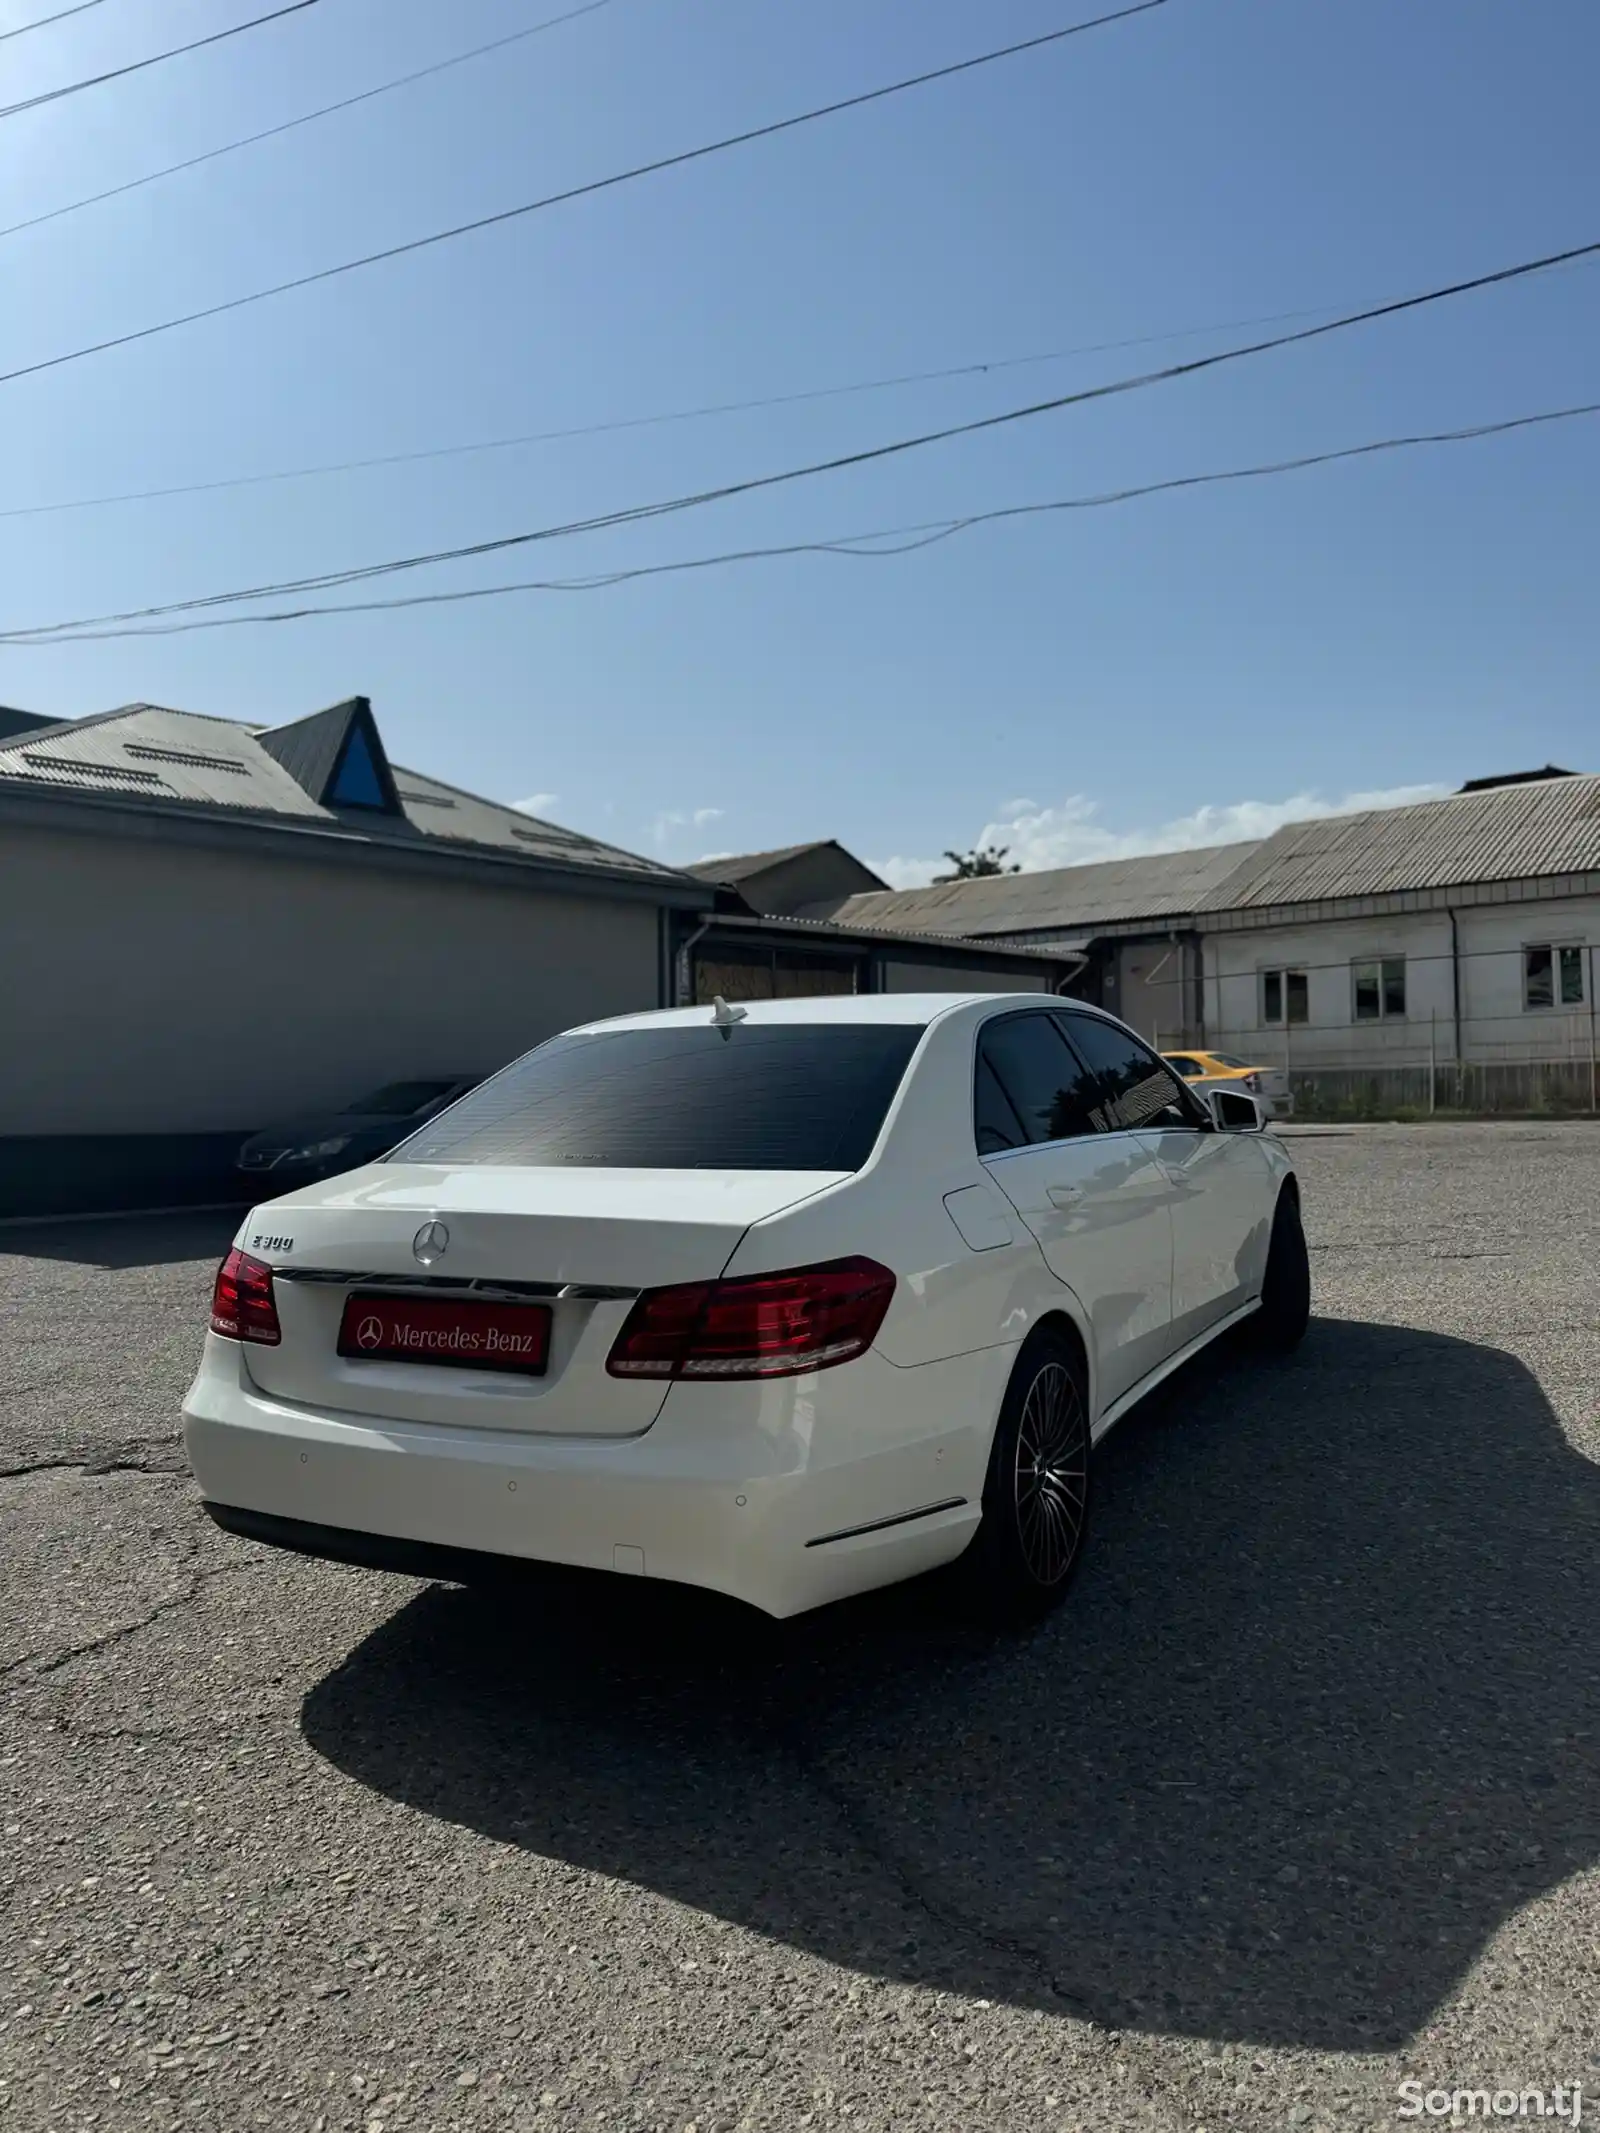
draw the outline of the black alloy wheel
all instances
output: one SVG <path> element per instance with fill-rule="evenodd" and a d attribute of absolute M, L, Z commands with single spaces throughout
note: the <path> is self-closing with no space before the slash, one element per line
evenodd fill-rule
<path fill-rule="evenodd" d="M 998 1419 L 983 1495 L 983 1520 L 959 1567 L 973 1610 L 996 1626 L 1021 1625 L 1047 1612 L 1064 1594 L 1081 1557 L 1087 1528 L 1090 1491 L 1087 1380 L 1081 1354 L 1071 1337 L 1049 1326 L 1032 1336 L 1016 1362 Z"/>

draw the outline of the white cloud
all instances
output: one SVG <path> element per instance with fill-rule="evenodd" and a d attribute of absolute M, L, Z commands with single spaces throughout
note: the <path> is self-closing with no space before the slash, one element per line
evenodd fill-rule
<path fill-rule="evenodd" d="M 979 846 L 1006 846 L 1009 860 L 1031 871 L 1264 838 L 1287 823 L 1318 817 L 1412 804 L 1445 796 L 1450 787 L 1428 784 L 1350 793 L 1336 799 L 1305 791 L 1280 801 L 1247 800 L 1205 804 L 1192 813 L 1149 828 L 1115 831 L 1100 820 L 1101 802 L 1079 793 L 1051 806 L 1020 798 L 1003 804 L 972 840 Z M 922 887 L 948 868 L 948 860 L 896 856 L 867 862 L 894 888 Z"/>
<path fill-rule="evenodd" d="M 651 833 L 656 846 L 664 846 L 672 840 L 677 832 L 689 829 L 703 829 L 722 818 L 724 810 L 716 807 L 704 806 L 690 810 L 675 809 L 660 811 L 653 820 Z"/>
<path fill-rule="evenodd" d="M 541 792 L 510 803 L 515 810 L 536 816 L 542 816 L 550 809 L 558 804 L 559 797 L 556 793 Z"/>

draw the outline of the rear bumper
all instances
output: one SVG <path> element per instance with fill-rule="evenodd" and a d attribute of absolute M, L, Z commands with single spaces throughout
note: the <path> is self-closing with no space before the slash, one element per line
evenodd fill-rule
<path fill-rule="evenodd" d="M 208 1511 L 227 1530 L 297 1551 L 419 1575 L 463 1579 L 506 1557 L 642 1575 L 714 1589 L 780 1617 L 922 1572 L 959 1554 L 977 1527 L 988 1430 L 973 1423 L 992 1378 L 1003 1388 L 1009 1350 L 904 1371 L 873 1355 L 836 1372 L 764 1386 L 675 1388 L 660 1421 L 641 1437 L 581 1440 L 378 1420 L 294 1406 L 255 1389 L 236 1345 L 212 1338 L 184 1411 L 186 1449 Z M 939 1429 L 939 1415 L 959 1417 L 959 1427 Z"/>
<path fill-rule="evenodd" d="M 498 1568 L 511 1562 L 509 1558 L 427 1542 L 375 1534 L 206 1501 L 203 1507 L 220 1528 L 240 1537 L 311 1557 L 443 1582 L 471 1583 L 493 1576 Z"/>

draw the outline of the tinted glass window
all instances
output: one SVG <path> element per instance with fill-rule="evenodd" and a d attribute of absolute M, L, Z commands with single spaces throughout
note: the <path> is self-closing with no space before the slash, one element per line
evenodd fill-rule
<path fill-rule="evenodd" d="M 386 1085 L 346 1107 L 350 1114 L 402 1117 L 407 1116 L 445 1098 L 457 1084 L 449 1081 L 413 1081 Z"/>
<path fill-rule="evenodd" d="M 1186 1078 L 1197 1078 L 1203 1076 L 1206 1070 L 1202 1062 L 1190 1055 L 1168 1055 L 1168 1063 Z"/>
<path fill-rule="evenodd" d="M 1026 1145 L 1029 1137 L 1010 1100 L 1001 1086 L 988 1060 L 980 1053 L 976 1069 L 975 1090 L 975 1130 L 979 1155 L 987 1155 Z"/>
<path fill-rule="evenodd" d="M 1042 1013 L 1008 1017 L 986 1025 L 980 1034 L 979 1057 L 978 1116 L 980 1153 L 996 1152 L 982 1144 L 985 1074 L 991 1075 L 996 1089 L 1003 1093 L 1027 1143 L 1059 1140 L 1104 1130 L 1093 1109 L 1100 1100 L 1098 1090 L 1051 1017 Z"/>
<path fill-rule="evenodd" d="M 522 1166 L 854 1170 L 866 1162 L 922 1029 L 919 1025 L 747 1024 L 723 1033 L 708 1023 L 702 1026 L 664 1026 L 558 1037 L 516 1062 L 401 1144 L 386 1160 L 463 1162 Z"/>
<path fill-rule="evenodd" d="M 1098 1077 L 1108 1101 L 1113 1125 L 1125 1128 L 1152 1126 L 1200 1126 L 1205 1122 L 1197 1101 L 1163 1062 L 1125 1030 L 1096 1018 L 1074 1015 L 1067 1020 L 1072 1043 Z"/>

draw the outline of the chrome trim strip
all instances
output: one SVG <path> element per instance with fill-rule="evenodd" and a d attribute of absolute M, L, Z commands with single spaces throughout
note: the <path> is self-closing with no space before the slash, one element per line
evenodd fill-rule
<path fill-rule="evenodd" d="M 966 1505 L 968 1499 L 957 1496 L 913 1510 L 821 1536 L 804 1543 L 808 1549 L 894 1527 Z"/>
<path fill-rule="evenodd" d="M 400 1291 L 418 1290 L 486 1299 L 603 1300 L 633 1301 L 641 1292 L 638 1287 L 587 1283 L 529 1282 L 453 1276 L 412 1275 L 364 1270 L 336 1270 L 310 1267 L 272 1266 L 274 1279 L 293 1283 L 322 1284 Z"/>

